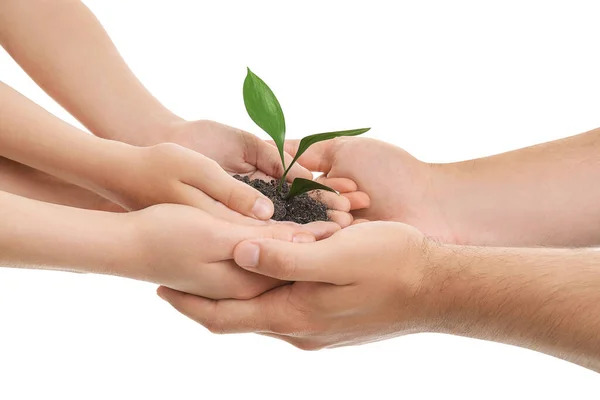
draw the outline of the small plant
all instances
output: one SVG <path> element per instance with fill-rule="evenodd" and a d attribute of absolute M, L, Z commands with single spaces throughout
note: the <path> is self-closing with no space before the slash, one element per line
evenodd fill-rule
<path fill-rule="evenodd" d="M 297 152 L 290 164 L 286 168 L 284 156 L 284 146 L 286 131 L 284 115 L 279 102 L 273 92 L 263 80 L 256 75 L 248 68 L 243 87 L 243 94 L 245 106 L 250 118 L 274 140 L 280 155 L 284 172 L 277 187 L 277 193 L 281 194 L 281 189 L 292 166 L 305 151 L 312 145 L 318 142 L 344 136 L 356 136 L 366 132 L 371 128 L 366 128 L 314 134 L 303 138 L 300 142 Z M 337 193 L 334 189 L 311 180 L 295 178 L 287 195 L 287 200 L 304 193 L 314 190 L 325 190 Z"/>

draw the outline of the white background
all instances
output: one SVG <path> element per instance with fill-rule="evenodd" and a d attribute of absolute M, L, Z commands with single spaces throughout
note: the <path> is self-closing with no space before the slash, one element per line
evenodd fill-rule
<path fill-rule="evenodd" d="M 173 111 L 189 119 L 212 119 L 258 133 L 245 111 L 241 91 L 246 65 L 266 80 L 278 96 L 285 112 L 290 136 L 297 137 L 320 131 L 372 126 L 369 136 L 396 143 L 424 161 L 447 162 L 488 155 L 581 132 L 600 126 L 600 22 L 593 2 L 371 1 L 110 1 L 86 1 L 108 31 L 130 66 L 148 88 Z M 381 399 L 396 398 L 451 399 L 540 398 L 597 399 L 600 392 L 600 375 L 560 360 L 518 348 L 462 338 L 423 334 L 360 347 L 304 353 L 284 343 L 254 335 L 215 336 L 175 312 L 154 294 L 154 285 L 108 277 L 0 269 L 0 399 L 135 399 L 150 398 Z M 74 120 L 35 86 L 5 53 L 0 52 L 0 78 L 55 114 L 75 124 Z"/>

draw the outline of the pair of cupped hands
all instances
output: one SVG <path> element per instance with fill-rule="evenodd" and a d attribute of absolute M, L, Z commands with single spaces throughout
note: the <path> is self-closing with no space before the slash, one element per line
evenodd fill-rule
<path fill-rule="evenodd" d="M 252 179 L 270 179 L 283 173 L 276 146 L 249 133 L 211 121 L 184 122 L 171 132 L 168 142 L 148 147 L 140 161 L 149 167 L 146 171 L 153 179 L 136 179 L 141 184 L 148 181 L 148 186 L 128 193 L 144 194 L 125 198 L 106 196 L 123 208 L 142 210 L 131 214 L 143 233 L 147 267 L 134 277 L 159 283 L 158 295 L 184 314 L 217 333 L 255 332 L 279 338 L 306 349 L 361 343 L 379 339 L 392 325 L 397 333 L 400 321 L 412 330 L 412 319 L 398 319 L 398 305 L 417 300 L 425 270 L 416 263 L 425 242 L 421 230 L 438 237 L 451 237 L 438 218 L 434 204 L 428 203 L 429 167 L 401 149 L 386 143 L 366 138 L 339 138 L 317 144 L 303 155 L 289 173 L 289 180 L 299 177 L 312 179 L 312 171 L 324 173 L 317 180 L 337 190 L 341 194 L 321 193 L 321 200 L 327 204 L 331 222 L 316 222 L 304 225 L 268 220 L 273 212 L 272 204 L 253 188 L 232 178 L 231 174 L 246 174 Z M 286 163 L 290 162 L 299 143 L 289 140 L 286 144 Z M 187 171 L 184 179 L 172 179 L 176 171 Z M 157 205 L 142 209 L 146 204 L 173 203 Z M 136 182 L 135 177 L 126 177 L 127 182 Z"/>

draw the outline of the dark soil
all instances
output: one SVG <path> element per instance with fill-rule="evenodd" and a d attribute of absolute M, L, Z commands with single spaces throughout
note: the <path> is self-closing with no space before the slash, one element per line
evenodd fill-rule
<path fill-rule="evenodd" d="M 322 202 L 318 200 L 318 194 L 316 199 L 310 196 L 306 193 L 293 197 L 289 201 L 285 199 L 289 190 L 289 185 L 285 182 L 279 195 L 277 192 L 278 181 L 272 180 L 268 182 L 256 179 L 251 181 L 247 176 L 234 175 L 235 178 L 253 187 L 269 198 L 273 202 L 275 210 L 272 219 L 278 221 L 292 221 L 300 224 L 304 224 L 316 221 L 328 221 L 327 208 Z"/>

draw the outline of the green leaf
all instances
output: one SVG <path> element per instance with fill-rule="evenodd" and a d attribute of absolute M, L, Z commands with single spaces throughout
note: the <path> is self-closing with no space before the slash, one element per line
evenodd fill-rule
<path fill-rule="evenodd" d="M 283 166 L 285 170 L 284 156 L 285 126 L 284 114 L 276 97 L 272 91 L 264 81 L 256 75 L 248 68 L 243 87 L 243 94 L 245 106 L 250 118 L 274 140 L 279 151 Z"/>
<path fill-rule="evenodd" d="M 296 178 L 293 182 L 286 199 L 289 199 L 304 193 L 314 190 L 324 190 L 332 192 L 339 194 L 338 192 L 331 188 L 327 186 L 321 184 L 312 180 L 305 179 L 301 178 Z"/>
<path fill-rule="evenodd" d="M 343 136 L 355 136 L 360 135 L 370 130 L 370 128 L 363 128 L 357 129 L 333 132 L 320 133 L 307 136 L 302 139 L 299 144 L 298 149 L 295 156 L 290 164 L 287 168 L 288 172 L 291 167 L 304 152 L 312 145 L 318 142 L 327 140 Z"/>

